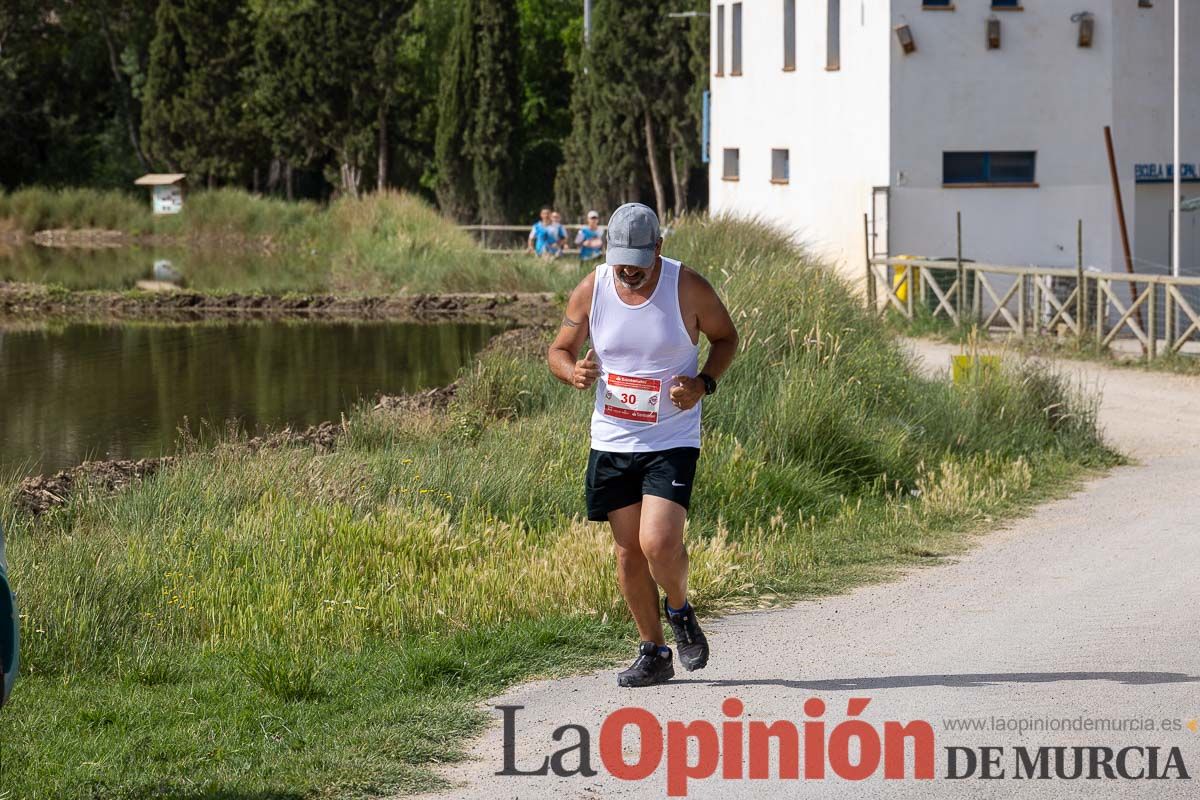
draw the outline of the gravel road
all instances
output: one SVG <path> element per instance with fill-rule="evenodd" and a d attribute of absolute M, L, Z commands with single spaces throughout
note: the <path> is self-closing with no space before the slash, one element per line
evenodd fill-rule
<path fill-rule="evenodd" d="M 944 565 L 914 571 L 898 580 L 779 610 L 732 615 L 708 625 L 714 654 L 709 667 L 654 690 L 618 689 L 612 669 L 564 680 L 525 684 L 488 703 L 524 706 L 516 718 L 516 764 L 527 770 L 555 750 L 577 742 L 572 732 L 559 744 L 550 738 L 557 726 L 576 722 L 590 730 L 593 777 L 501 777 L 503 739 L 499 718 L 472 747 L 472 759 L 445 773 L 456 784 L 443 797 L 500 798 L 661 797 L 667 795 L 666 762 L 643 781 L 613 779 L 601 763 L 598 734 L 604 717 L 626 705 L 641 705 L 662 720 L 722 722 L 722 701 L 734 695 L 746 704 L 743 720 L 805 720 L 804 701 L 817 696 L 827 703 L 827 734 L 845 719 L 849 697 L 871 699 L 861 718 L 881 728 L 884 720 L 927 720 L 936 735 L 934 780 L 884 780 L 879 774 L 857 783 L 830 774 L 825 780 L 776 780 L 741 780 L 712 777 L 688 783 L 690 797 L 1180 797 L 1200 797 L 1200 733 L 1186 726 L 1200 715 L 1200 490 L 1200 379 L 1066 362 L 1063 366 L 1103 392 L 1102 423 L 1111 442 L 1138 461 L 1087 483 L 1081 490 L 981 538 L 972 551 Z M 1192 780 L 1075 779 L 1013 780 L 1017 747 L 1059 746 L 1159 747 L 1159 771 L 1175 746 Z M 1001 779 L 946 778 L 947 747 L 1000 747 Z M 951 347 L 915 341 L 913 347 L 929 369 L 945 369 Z M 1094 726 L 1093 730 L 1020 732 L 993 729 L 1002 724 Z M 950 730 L 947 720 L 978 719 L 992 730 Z M 1136 774 L 1149 760 L 1145 750 L 1128 755 L 1127 772 Z M 637 761 L 636 737 L 626 736 L 626 759 Z M 1124 730 L 1095 730 L 1104 723 Z"/>

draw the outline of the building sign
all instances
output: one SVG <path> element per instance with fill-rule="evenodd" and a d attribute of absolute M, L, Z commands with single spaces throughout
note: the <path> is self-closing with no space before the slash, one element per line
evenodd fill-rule
<path fill-rule="evenodd" d="M 1173 163 L 1136 163 L 1135 168 L 1135 181 L 1139 183 L 1168 182 L 1173 181 L 1174 169 Z M 1180 163 L 1180 181 L 1199 181 L 1200 177 L 1195 163 Z"/>
<path fill-rule="evenodd" d="M 176 214 L 182 210 L 183 200 L 182 188 L 178 184 L 173 185 L 161 185 L 153 187 L 153 214 Z"/>

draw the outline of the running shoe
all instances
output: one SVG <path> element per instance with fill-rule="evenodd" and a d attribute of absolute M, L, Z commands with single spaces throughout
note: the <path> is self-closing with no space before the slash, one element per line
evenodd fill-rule
<path fill-rule="evenodd" d="M 678 613 L 672 611 L 664 597 L 663 607 L 675 639 L 680 661 L 687 671 L 692 671 L 706 667 L 709 656 L 709 648 L 707 640 L 696 620 L 694 610 L 690 604 L 686 604 L 684 610 Z"/>
<path fill-rule="evenodd" d="M 653 642 L 647 641 L 640 644 L 638 657 L 630 668 L 618 673 L 618 687 L 644 687 L 663 683 L 674 677 L 673 660 L 669 648 L 664 656 L 660 654 L 658 645 Z"/>

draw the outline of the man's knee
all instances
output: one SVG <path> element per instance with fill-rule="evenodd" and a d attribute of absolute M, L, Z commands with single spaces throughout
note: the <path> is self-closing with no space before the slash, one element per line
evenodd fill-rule
<path fill-rule="evenodd" d="M 672 531 L 657 532 L 653 531 L 645 531 L 642 536 L 640 543 L 641 551 L 650 563 L 670 563 L 681 557 L 684 552 L 682 537 Z"/>
<path fill-rule="evenodd" d="M 614 547 L 618 568 L 623 569 L 640 567 L 646 563 L 646 557 L 637 541 L 627 544 L 615 543 Z"/>

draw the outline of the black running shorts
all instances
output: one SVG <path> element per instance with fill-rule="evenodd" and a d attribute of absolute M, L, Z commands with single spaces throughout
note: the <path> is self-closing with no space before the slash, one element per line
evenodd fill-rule
<path fill-rule="evenodd" d="M 645 494 L 668 499 L 688 509 L 699 453 L 699 448 L 682 447 L 653 452 L 619 453 L 591 450 L 586 479 L 586 496 L 588 519 L 592 521 L 607 521 L 609 512 L 640 502 Z"/>

